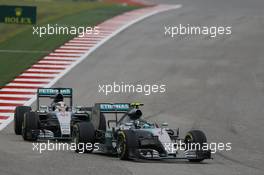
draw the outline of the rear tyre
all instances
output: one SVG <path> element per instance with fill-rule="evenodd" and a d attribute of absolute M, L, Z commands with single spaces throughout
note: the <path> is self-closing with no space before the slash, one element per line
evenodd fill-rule
<path fill-rule="evenodd" d="M 22 124 L 24 116 L 25 113 L 31 111 L 31 107 L 27 106 L 18 106 L 15 108 L 14 117 L 14 131 L 16 135 L 21 135 L 22 131 Z"/>
<path fill-rule="evenodd" d="M 134 132 L 133 131 L 125 130 L 127 131 L 122 131 L 118 133 L 117 144 L 117 151 L 118 157 L 122 160 L 129 160 L 130 156 L 130 153 L 134 153 L 135 155 L 135 152 L 139 145 L 138 146 L 138 141 L 136 136 Z"/>
<path fill-rule="evenodd" d="M 38 125 L 39 121 L 39 117 L 37 113 L 35 112 L 27 112 L 26 114 L 25 112 L 24 118 L 22 124 L 22 135 L 24 140 L 29 141 L 36 141 L 37 139 L 37 130 L 39 129 Z"/>
<path fill-rule="evenodd" d="M 82 123 L 78 123 L 73 126 L 72 137 L 75 144 L 76 148 L 75 152 L 80 153 L 92 153 L 94 148 L 95 138 L 95 129 L 92 123 L 90 122 L 80 122 Z"/>
<path fill-rule="evenodd" d="M 194 149 L 195 149 L 195 145 L 192 145 L 192 143 L 199 144 L 200 146 L 200 151 L 203 146 L 205 142 L 206 143 L 207 143 L 207 139 L 204 133 L 205 132 L 203 132 L 199 130 L 192 130 L 188 132 L 185 137 L 184 141 L 187 147 L 187 148 Z M 205 159 L 189 159 L 190 162 L 200 162 L 204 160 Z"/>

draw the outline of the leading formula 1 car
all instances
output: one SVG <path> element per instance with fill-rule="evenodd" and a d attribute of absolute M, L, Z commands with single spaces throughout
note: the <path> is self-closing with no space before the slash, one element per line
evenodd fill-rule
<path fill-rule="evenodd" d="M 195 162 L 200 162 L 206 159 L 211 159 L 211 150 L 202 150 L 200 145 L 206 144 L 207 140 L 205 134 L 199 130 L 192 130 L 186 134 L 184 139 L 179 138 L 179 129 L 175 130 L 169 129 L 165 122 L 161 127 L 155 123 L 151 123 L 142 119 L 142 113 L 139 107 L 143 105 L 139 103 L 117 103 L 113 104 L 107 103 L 96 103 L 92 109 L 91 120 L 77 123 L 73 127 L 73 139 L 76 145 L 89 143 L 93 143 L 99 152 L 116 155 L 122 160 L 129 159 L 186 159 Z M 93 150 L 89 148 L 84 152 L 91 153 Z M 182 147 L 182 144 L 186 146 L 182 149 L 176 149 L 176 147 Z M 78 147 L 75 152 L 81 152 Z"/>
<path fill-rule="evenodd" d="M 33 112 L 30 106 L 17 106 L 15 110 L 14 117 L 14 130 L 17 135 L 22 135 L 25 140 L 30 141 L 34 141 L 40 139 L 71 140 L 71 136 L 72 126 L 77 123 L 81 121 L 85 121 L 90 119 L 91 107 L 73 107 L 72 94 L 72 88 L 39 88 L 37 91 L 37 110 Z M 47 98 L 53 98 L 51 105 L 40 105 L 40 97 Z M 67 99 L 69 104 L 67 106 Z"/>

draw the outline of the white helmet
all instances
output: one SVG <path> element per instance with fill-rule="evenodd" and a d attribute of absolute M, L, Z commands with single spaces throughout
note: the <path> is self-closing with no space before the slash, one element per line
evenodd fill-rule
<path fill-rule="evenodd" d="M 67 107 L 65 103 L 66 102 L 61 101 L 57 103 L 56 106 L 56 110 L 59 111 L 65 112 Z"/>

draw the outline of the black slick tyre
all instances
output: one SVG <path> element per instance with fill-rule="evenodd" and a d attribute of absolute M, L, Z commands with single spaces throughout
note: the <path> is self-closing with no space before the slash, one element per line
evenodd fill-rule
<path fill-rule="evenodd" d="M 138 146 L 138 141 L 136 135 L 133 131 L 127 130 L 123 131 L 121 131 L 118 133 L 117 140 L 117 151 L 118 157 L 122 160 L 129 160 L 130 158 L 130 154 L 133 153 L 131 154 L 135 153 L 135 152 L 139 145 Z"/>
<path fill-rule="evenodd" d="M 205 132 L 203 132 L 199 130 L 192 130 L 188 132 L 185 137 L 184 141 L 187 147 L 188 150 L 188 148 L 191 149 L 195 149 L 195 145 L 193 144 L 199 145 L 200 149 L 202 148 L 205 143 L 207 143 L 207 139 L 204 133 Z M 200 162 L 204 160 L 205 159 L 189 159 L 190 162 Z"/>
<path fill-rule="evenodd" d="M 75 152 L 80 153 L 89 153 L 93 152 L 95 140 L 95 129 L 92 123 L 90 122 L 79 122 L 81 123 L 76 123 L 73 127 L 72 135 L 73 141 L 75 144 L 76 148 Z"/>
<path fill-rule="evenodd" d="M 24 116 L 25 113 L 31 111 L 31 107 L 27 106 L 18 106 L 15 108 L 14 117 L 14 131 L 16 135 L 21 135 L 22 131 L 22 124 Z"/>
<path fill-rule="evenodd" d="M 35 112 L 26 112 L 24 116 L 24 118 L 22 124 L 22 136 L 24 140 L 29 141 L 36 141 L 37 139 L 37 134 L 34 134 L 34 132 L 37 133 L 39 121 L 39 117 L 37 113 Z"/>

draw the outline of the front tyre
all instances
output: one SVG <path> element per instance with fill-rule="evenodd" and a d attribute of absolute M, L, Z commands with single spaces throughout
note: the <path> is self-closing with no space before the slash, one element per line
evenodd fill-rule
<path fill-rule="evenodd" d="M 14 131 L 16 135 L 21 135 L 22 133 L 22 124 L 24 116 L 24 114 L 30 111 L 31 111 L 31 107 L 27 106 L 18 106 L 15 108 L 14 117 Z"/>
<path fill-rule="evenodd" d="M 130 157 L 130 153 L 135 154 L 135 152 L 138 147 L 138 141 L 136 136 L 134 132 L 129 130 L 125 130 L 127 131 L 121 131 L 118 133 L 117 142 L 117 151 L 118 157 L 122 160 L 128 160 Z"/>
<path fill-rule="evenodd" d="M 26 114 L 25 112 L 24 118 L 22 124 L 22 136 L 24 140 L 29 141 L 36 141 L 37 139 L 37 135 L 36 133 L 39 128 L 38 126 L 39 122 L 39 117 L 37 113 L 35 112 L 27 112 Z M 35 130 L 35 134 L 33 133 Z"/>
<path fill-rule="evenodd" d="M 92 123 L 90 122 L 82 122 L 74 125 L 73 128 L 72 135 L 73 141 L 75 144 L 76 148 L 75 152 L 80 153 L 89 153 L 93 152 L 94 145 L 95 141 L 95 129 Z"/>
<path fill-rule="evenodd" d="M 201 150 L 203 146 L 203 145 L 207 143 L 207 139 L 204 133 L 205 132 L 203 132 L 199 130 L 192 130 L 188 132 L 185 137 L 184 141 L 187 147 L 187 150 L 190 149 L 194 150 L 195 149 L 197 150 L 197 145 L 199 149 L 198 150 Z M 200 162 L 204 160 L 205 159 L 187 159 L 191 162 Z"/>

